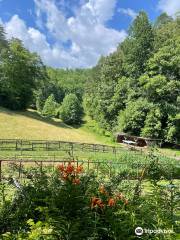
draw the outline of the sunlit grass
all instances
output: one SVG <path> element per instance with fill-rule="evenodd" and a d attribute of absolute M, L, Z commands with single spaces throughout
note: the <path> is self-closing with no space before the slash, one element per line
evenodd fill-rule
<path fill-rule="evenodd" d="M 42 117 L 35 112 L 31 110 L 27 111 L 17 112 L 11 111 L 0 107 L 0 139 L 19 139 L 50 140 L 74 141 L 76 142 L 99 143 L 103 143 L 107 142 L 106 137 L 101 136 L 96 133 L 92 132 L 87 126 L 86 128 L 86 122 L 82 127 L 76 128 L 65 124 L 59 119 L 47 119 Z"/>

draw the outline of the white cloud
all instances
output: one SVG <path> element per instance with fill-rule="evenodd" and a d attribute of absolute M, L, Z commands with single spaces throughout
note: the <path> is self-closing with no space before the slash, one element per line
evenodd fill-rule
<path fill-rule="evenodd" d="M 82 4 L 76 12 L 74 16 L 67 17 L 63 11 L 57 7 L 54 0 L 34 0 L 36 7 L 36 11 L 37 21 L 43 24 L 43 28 L 47 30 L 47 34 L 54 38 L 55 43 L 51 45 L 48 42 L 46 36 L 37 29 L 33 28 L 27 27 L 25 22 L 16 15 L 11 18 L 9 22 L 4 23 L 5 29 L 9 38 L 16 37 L 22 40 L 27 48 L 38 53 L 42 58 L 45 64 L 56 67 L 89 67 L 95 65 L 101 55 L 106 55 L 114 51 L 119 43 L 126 37 L 126 33 L 124 30 L 120 31 L 106 27 L 105 23 L 112 18 L 115 10 L 116 0 L 90 0 L 82 3 Z M 68 42 L 72 43 L 69 48 L 63 46 Z"/>
<path fill-rule="evenodd" d="M 158 9 L 162 11 L 162 12 L 166 12 L 169 16 L 173 16 L 174 17 L 177 12 L 180 11 L 180 0 L 160 0 L 158 4 Z"/>
<path fill-rule="evenodd" d="M 124 13 L 122 14 L 127 15 L 133 19 L 135 19 L 138 14 L 132 9 L 128 8 L 127 9 L 123 8 L 121 8 L 117 10 L 119 11 L 117 12 Z"/>

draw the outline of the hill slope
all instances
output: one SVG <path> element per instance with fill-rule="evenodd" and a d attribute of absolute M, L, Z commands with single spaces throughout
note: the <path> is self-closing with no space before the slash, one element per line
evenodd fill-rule
<path fill-rule="evenodd" d="M 103 137 L 96 134 L 89 130 L 86 124 L 79 128 L 74 128 L 68 125 L 64 124 L 61 120 L 57 119 L 48 119 L 44 118 L 39 115 L 34 111 L 30 110 L 26 111 L 18 112 L 11 111 L 4 108 L 0 108 L 0 138 L 7 139 L 17 138 L 18 139 L 38 139 L 53 140 L 72 141 L 92 143 L 106 143 L 110 142 L 109 138 Z"/>

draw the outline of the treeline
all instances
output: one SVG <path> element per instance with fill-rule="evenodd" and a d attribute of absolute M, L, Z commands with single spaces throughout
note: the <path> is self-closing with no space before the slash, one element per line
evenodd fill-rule
<path fill-rule="evenodd" d="M 47 79 L 43 86 L 39 90 L 35 91 L 35 98 L 36 100 L 35 105 L 38 111 L 43 115 L 49 117 L 58 117 L 62 119 L 65 123 L 72 124 L 77 124 L 81 123 L 84 111 L 82 105 L 84 92 L 86 81 L 89 75 L 90 70 L 76 69 L 75 70 L 67 69 L 66 70 L 60 69 L 47 68 Z"/>
<path fill-rule="evenodd" d="M 174 19 L 166 15 L 165 13 L 159 16 L 154 24 L 150 22 L 145 12 L 140 12 L 129 29 L 128 37 L 118 46 L 117 51 L 106 57 L 102 57 L 99 61 L 96 67 L 92 68 L 91 76 L 88 82 L 85 97 L 85 103 L 86 109 L 89 115 L 98 122 L 100 126 L 113 132 L 125 132 L 134 135 L 155 138 L 162 138 L 168 141 L 180 142 L 180 47 L 180 19 L 178 16 Z"/>
<path fill-rule="evenodd" d="M 0 26 L 0 106 L 2 106 L 14 110 L 24 110 L 28 108 L 35 108 L 42 115 L 46 117 L 60 117 L 65 123 L 72 124 L 78 124 L 81 122 L 83 114 L 82 102 L 85 82 L 90 70 L 84 70 L 80 69 L 72 70 L 55 69 L 46 67 L 43 63 L 41 59 L 36 53 L 32 53 L 27 50 L 19 39 L 15 39 L 7 40 L 2 26 Z"/>
<path fill-rule="evenodd" d="M 38 88 L 42 85 L 46 78 L 46 71 L 44 66 L 39 56 L 35 53 L 30 53 L 23 45 L 20 40 L 16 39 L 12 39 L 9 41 L 6 40 L 4 31 L 2 27 L 0 27 L 0 105 L 9 108 L 13 110 L 18 110 L 25 109 L 32 103 L 33 99 L 34 90 Z"/>
<path fill-rule="evenodd" d="M 140 12 L 132 24 L 129 29 L 128 36 L 118 47 L 116 51 L 107 57 L 101 57 L 97 65 L 91 69 L 78 69 L 72 70 L 54 69 L 45 66 L 38 55 L 30 52 L 25 48 L 20 40 L 16 39 L 7 40 L 3 28 L 0 26 L 0 105 L 15 110 L 22 110 L 29 107 L 34 108 L 42 115 L 48 117 L 57 117 L 62 119 L 65 123 L 72 124 L 77 124 L 81 123 L 84 112 L 92 117 L 99 125 L 103 129 L 112 132 L 125 132 L 134 135 L 155 138 L 160 138 L 172 142 L 180 142 L 180 19 L 178 16 L 174 19 L 164 14 L 160 15 L 153 25 L 149 20 L 145 12 Z"/>

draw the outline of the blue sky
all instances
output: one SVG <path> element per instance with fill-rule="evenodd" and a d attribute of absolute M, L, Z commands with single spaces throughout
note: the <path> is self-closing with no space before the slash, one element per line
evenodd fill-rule
<path fill-rule="evenodd" d="M 0 0 L 0 22 L 4 27 L 8 38 L 16 37 L 22 40 L 24 44 L 29 50 L 38 52 L 45 64 L 55 67 L 72 68 L 82 68 L 94 66 L 101 55 L 107 55 L 115 50 L 118 44 L 125 39 L 129 26 L 140 10 L 146 11 L 152 23 L 160 13 L 165 12 L 173 17 L 180 8 L 180 0 L 102 0 L 16 0 Z"/>

